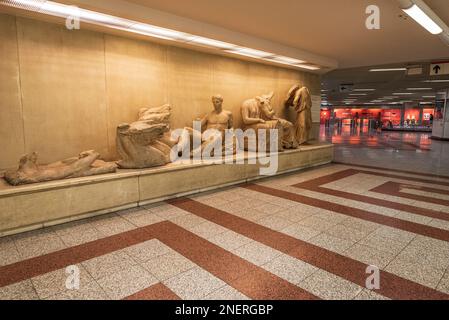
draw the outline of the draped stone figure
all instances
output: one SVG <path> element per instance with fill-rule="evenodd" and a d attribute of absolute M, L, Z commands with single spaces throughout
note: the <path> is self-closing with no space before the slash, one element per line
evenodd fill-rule
<path fill-rule="evenodd" d="M 290 90 L 287 96 L 285 103 L 285 107 L 294 107 L 297 114 L 296 122 L 294 126 L 296 139 L 299 144 L 304 144 L 311 139 L 312 123 L 312 115 L 311 111 L 312 105 L 312 101 L 310 93 L 308 87 L 302 87 L 299 85 L 294 85 Z"/>
<path fill-rule="evenodd" d="M 50 164 L 44 165 L 37 164 L 38 156 L 35 152 L 31 154 L 23 156 L 20 160 L 18 170 L 14 171 L 7 171 L 4 177 L 6 181 L 12 185 L 18 185 L 35 183 L 56 180 L 89 176 L 116 172 L 117 166 L 116 164 L 112 162 L 106 162 L 99 160 L 100 154 L 92 150 L 83 152 L 78 156 Z"/>
<path fill-rule="evenodd" d="M 169 122 L 171 111 L 170 105 L 166 105 L 156 108 L 144 108 L 139 111 L 139 120 L 130 124 L 122 124 L 117 127 L 117 150 L 122 159 L 118 162 L 119 168 L 134 169 L 138 169 L 164 165 L 171 162 L 171 151 L 174 146 L 183 141 L 182 137 L 175 141 L 171 139 L 171 134 Z"/>
<path fill-rule="evenodd" d="M 278 129 L 278 141 L 279 151 L 286 149 L 294 149 L 298 147 L 298 144 L 295 139 L 293 124 L 287 120 L 277 117 L 276 114 L 271 105 L 271 101 L 274 96 L 273 91 L 270 94 L 259 96 L 252 99 L 246 100 L 243 104 L 241 109 L 244 126 L 244 130 L 253 129 L 256 133 L 260 130 L 267 130 L 267 151 L 270 144 L 270 140 L 269 133 L 270 129 Z M 249 151 L 247 143 L 245 144 L 245 149 Z M 249 150 L 253 152 L 257 150 Z"/>

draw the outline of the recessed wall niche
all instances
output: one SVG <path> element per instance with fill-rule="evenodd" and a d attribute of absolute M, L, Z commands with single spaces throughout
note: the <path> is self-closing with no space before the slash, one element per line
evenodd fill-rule
<path fill-rule="evenodd" d="M 294 120 L 284 109 L 282 102 L 291 86 L 298 83 L 308 87 L 313 95 L 320 95 L 320 75 L 240 60 L 186 49 L 86 30 L 69 31 L 62 26 L 36 20 L 0 14 L 0 96 L 0 144 L 2 148 L 0 160 L 0 169 L 15 168 L 18 160 L 25 153 L 38 152 L 41 163 L 47 163 L 73 156 L 83 150 L 93 149 L 101 153 L 106 160 L 113 160 L 117 158 L 115 143 L 117 124 L 134 121 L 140 108 L 161 105 L 167 103 L 172 105 L 172 128 L 191 126 L 193 120 L 209 111 L 211 107 L 210 97 L 215 93 L 223 94 L 225 108 L 232 111 L 235 119 L 235 127 L 241 127 L 240 106 L 245 99 L 272 91 L 276 93 L 272 104 L 279 115 L 288 116 L 289 120 Z"/>

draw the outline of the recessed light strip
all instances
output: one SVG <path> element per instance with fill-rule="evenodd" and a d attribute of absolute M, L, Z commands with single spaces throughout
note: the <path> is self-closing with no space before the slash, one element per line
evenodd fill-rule
<path fill-rule="evenodd" d="M 449 79 L 443 79 L 439 80 L 426 80 L 422 82 L 429 83 L 444 83 L 449 82 Z"/>
<path fill-rule="evenodd" d="M 379 68 L 377 69 L 371 69 L 368 71 L 373 72 L 388 72 L 401 71 L 405 71 L 408 69 L 406 68 Z"/>
<path fill-rule="evenodd" d="M 402 10 L 406 13 L 411 17 L 418 23 L 433 35 L 442 34 L 443 30 L 423 9 L 416 4 L 413 4 L 410 8 L 404 9 Z"/>
<path fill-rule="evenodd" d="M 220 41 L 173 30 L 135 21 L 80 8 L 51 1 L 39 0 L 0 0 L 0 4 L 6 6 L 64 18 L 71 17 L 77 17 L 83 22 L 107 27 L 161 39 L 179 42 L 221 50 L 230 53 L 289 66 L 309 70 L 321 70 L 320 66 L 309 64 L 305 61 L 277 54 L 244 47 Z"/>

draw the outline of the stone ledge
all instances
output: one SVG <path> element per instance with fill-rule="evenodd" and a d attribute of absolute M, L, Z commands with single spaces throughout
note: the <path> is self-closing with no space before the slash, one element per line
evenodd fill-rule
<path fill-rule="evenodd" d="M 120 170 L 116 173 L 96 176 L 55 181 L 14 187 L 9 185 L 1 178 L 0 185 L 0 236 L 12 234 L 81 219 L 150 203 L 211 190 L 218 188 L 246 182 L 266 177 L 259 174 L 260 164 L 240 164 L 236 165 L 214 164 L 198 161 L 193 161 L 188 164 L 170 164 L 166 166 L 141 170 Z M 333 146 L 328 144 L 317 144 L 302 147 L 298 150 L 292 150 L 279 153 L 279 167 L 278 174 L 294 171 L 331 162 L 333 158 Z M 244 160 L 254 159 L 257 155 L 250 153 L 245 153 Z"/>

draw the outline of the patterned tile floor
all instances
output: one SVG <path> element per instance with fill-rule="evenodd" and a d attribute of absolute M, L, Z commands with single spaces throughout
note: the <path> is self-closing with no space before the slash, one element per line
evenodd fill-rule
<path fill-rule="evenodd" d="M 0 299 L 260 299 L 449 299 L 449 178 L 357 166 L 333 164 L 306 171 L 263 180 L 256 183 L 229 188 L 163 203 L 142 207 L 33 232 L 0 239 Z M 367 269 L 371 264 L 380 269 L 380 289 L 366 289 Z M 76 283 L 79 272 L 79 289 L 72 289 Z"/>

